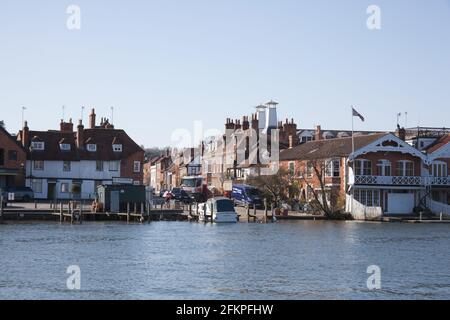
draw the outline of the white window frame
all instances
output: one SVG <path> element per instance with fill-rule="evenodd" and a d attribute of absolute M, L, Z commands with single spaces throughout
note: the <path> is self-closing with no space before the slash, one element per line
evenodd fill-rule
<path fill-rule="evenodd" d="M 41 194 L 43 191 L 43 180 L 41 179 L 33 179 L 31 182 L 31 187 L 34 193 L 36 193 Z"/>
<path fill-rule="evenodd" d="M 97 145 L 95 144 L 87 144 L 87 151 L 90 152 L 96 152 L 97 150 Z"/>
<path fill-rule="evenodd" d="M 33 141 L 32 143 L 31 141 L 31 146 L 32 150 L 45 150 L 45 143 L 43 142 L 37 141 Z"/>
<path fill-rule="evenodd" d="M 113 144 L 113 146 L 112 147 L 114 152 L 121 152 L 123 151 L 123 147 L 122 144 Z"/>
<path fill-rule="evenodd" d="M 398 160 L 396 166 L 396 175 L 399 176 L 407 177 L 408 176 L 414 176 L 415 168 L 414 162 L 410 160 Z M 407 164 L 412 164 L 412 175 L 407 175 L 406 168 Z M 402 168 L 401 175 L 399 175 L 398 165 L 401 163 L 402 164 Z"/>
<path fill-rule="evenodd" d="M 38 171 L 44 171 L 45 169 L 45 162 L 41 160 L 34 160 L 32 166 L 33 166 L 33 170 Z M 36 165 L 38 164 L 42 164 L 40 166 Z"/>
<path fill-rule="evenodd" d="M 104 170 L 104 162 L 100 160 L 97 160 L 95 163 L 96 172 L 103 172 Z"/>
<path fill-rule="evenodd" d="M 381 206 L 380 190 L 374 189 L 355 189 L 354 192 L 354 199 L 359 202 L 365 206 L 370 207 L 377 207 Z"/>
<path fill-rule="evenodd" d="M 440 161 L 434 161 L 431 165 L 431 175 L 434 177 L 448 177 L 448 167 L 446 162 Z"/>
<path fill-rule="evenodd" d="M 377 163 L 377 174 L 380 176 L 392 176 L 392 162 L 386 159 L 379 159 Z M 389 168 L 389 175 L 385 173 L 387 173 L 387 168 Z"/>
<path fill-rule="evenodd" d="M 372 176 L 373 174 L 372 165 L 372 161 L 367 159 L 356 159 L 354 162 L 354 172 L 355 176 Z M 370 173 L 368 174 L 366 174 L 365 169 L 367 169 L 365 165 L 367 163 L 371 164 L 370 165 L 368 168 L 370 169 Z M 356 167 L 356 164 L 359 163 L 360 168 L 359 173 Z"/>
<path fill-rule="evenodd" d="M 60 149 L 63 151 L 70 151 L 71 149 L 71 145 L 69 144 L 63 143 L 65 144 L 60 144 Z"/>
<path fill-rule="evenodd" d="M 140 173 L 141 171 L 141 161 L 134 161 L 133 166 L 133 172 L 136 173 Z"/>
<path fill-rule="evenodd" d="M 62 182 L 60 185 L 60 191 L 63 195 L 64 194 L 70 193 L 70 183 L 66 182 Z"/>
<path fill-rule="evenodd" d="M 114 172 L 118 172 L 120 168 L 120 161 L 110 161 L 109 164 L 109 171 Z"/>
<path fill-rule="evenodd" d="M 290 175 L 294 176 L 296 171 L 296 166 L 294 161 L 290 161 L 288 164 L 288 170 Z"/>
<path fill-rule="evenodd" d="M 71 172 L 71 161 L 63 161 L 63 171 L 66 172 Z"/>

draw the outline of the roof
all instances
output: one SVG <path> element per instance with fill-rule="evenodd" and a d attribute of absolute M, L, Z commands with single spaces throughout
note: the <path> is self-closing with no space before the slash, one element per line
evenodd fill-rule
<path fill-rule="evenodd" d="M 65 161 L 95 160 L 106 161 L 111 161 L 125 159 L 138 152 L 143 152 L 145 151 L 129 137 L 124 130 L 96 128 L 94 129 L 84 129 L 83 135 L 84 139 L 84 144 L 96 142 L 97 148 L 96 152 L 90 152 L 83 148 L 77 148 L 77 132 L 47 131 L 30 131 L 29 134 L 32 139 L 45 142 L 45 150 L 41 151 L 37 150 L 33 150 L 32 155 L 32 160 Z M 122 152 L 114 152 L 112 146 L 117 141 L 122 142 Z M 60 145 L 62 141 L 66 144 L 69 144 L 71 148 L 67 151 L 61 150 Z M 32 153 L 28 150 L 29 155 Z"/>
<path fill-rule="evenodd" d="M 331 130 L 321 129 L 322 138 L 324 138 L 324 139 L 328 136 L 334 138 L 340 138 L 351 137 L 352 135 L 352 131 L 350 130 Z M 297 129 L 297 134 L 299 137 L 304 133 L 309 133 L 313 136 L 315 135 L 316 131 L 315 129 Z M 355 136 L 362 135 L 366 135 L 378 133 L 382 133 L 379 131 L 355 131 L 354 134 Z"/>
<path fill-rule="evenodd" d="M 0 134 L 2 134 L 2 133 L 8 138 L 14 142 L 20 149 L 24 150 L 23 146 L 18 142 L 16 137 L 11 135 L 4 127 L 4 122 L 3 125 L 0 125 Z"/>
<path fill-rule="evenodd" d="M 280 156 L 280 161 L 301 160 L 305 160 L 324 159 L 332 157 L 339 157 L 351 155 L 353 149 L 351 136 L 345 138 L 339 138 L 313 141 L 304 143 L 294 148 L 281 151 Z M 371 143 L 388 134 L 389 133 L 380 133 L 376 134 L 354 136 L 355 150 L 357 150 Z"/>
<path fill-rule="evenodd" d="M 434 153 L 449 143 L 450 143 L 450 134 L 446 134 L 448 135 L 443 136 L 437 140 L 425 149 L 428 154 Z"/>

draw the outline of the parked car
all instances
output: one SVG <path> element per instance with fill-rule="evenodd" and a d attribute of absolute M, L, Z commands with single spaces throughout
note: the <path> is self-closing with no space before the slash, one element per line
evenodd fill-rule
<path fill-rule="evenodd" d="M 184 190 L 180 188 L 174 188 L 170 191 L 171 197 L 171 199 L 174 199 L 184 203 L 192 203 L 193 201 L 192 197 Z"/>
<path fill-rule="evenodd" d="M 28 202 L 34 200 L 34 193 L 32 189 L 28 187 L 10 187 L 6 189 L 5 189 L 3 193 L 3 195 L 4 199 L 8 200 L 8 195 L 11 193 L 15 194 L 14 195 L 14 202 L 20 202 L 20 201 L 24 202 Z"/>
<path fill-rule="evenodd" d="M 254 187 L 247 185 L 234 185 L 232 189 L 231 196 L 232 200 L 238 205 L 247 206 L 245 205 L 255 206 L 259 208 L 263 207 L 264 205 L 262 197 L 260 190 Z"/>

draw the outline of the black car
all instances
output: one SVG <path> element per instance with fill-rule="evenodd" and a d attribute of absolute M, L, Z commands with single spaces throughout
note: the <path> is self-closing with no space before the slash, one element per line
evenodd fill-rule
<path fill-rule="evenodd" d="M 193 200 L 189 195 L 187 192 L 180 188 L 173 188 L 170 193 L 171 193 L 173 199 L 180 201 L 184 203 L 188 203 L 188 204 L 193 202 Z"/>

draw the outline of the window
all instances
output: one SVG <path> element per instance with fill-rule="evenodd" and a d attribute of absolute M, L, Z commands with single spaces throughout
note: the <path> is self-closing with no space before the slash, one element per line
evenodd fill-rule
<path fill-rule="evenodd" d="M 96 171 L 99 172 L 103 172 L 104 168 L 104 164 L 103 161 L 98 161 L 100 160 L 96 161 Z"/>
<path fill-rule="evenodd" d="M 355 189 L 354 192 L 354 199 L 364 205 L 370 207 L 376 207 L 380 206 L 380 191 L 378 190 L 362 189 Z"/>
<path fill-rule="evenodd" d="M 133 165 L 134 173 L 140 173 L 141 171 L 141 162 L 139 161 L 134 161 L 134 167 Z"/>
<path fill-rule="evenodd" d="M 34 150 L 43 150 L 45 149 L 45 145 L 44 142 L 35 141 L 31 143 L 31 149 Z"/>
<path fill-rule="evenodd" d="M 96 152 L 97 150 L 97 145 L 95 144 L 87 144 L 87 150 L 90 152 Z"/>
<path fill-rule="evenodd" d="M 436 161 L 438 162 L 433 162 L 432 166 L 431 167 L 431 175 L 434 177 L 447 177 L 448 175 L 448 168 L 446 163 L 444 162 Z"/>
<path fill-rule="evenodd" d="M 110 161 L 109 164 L 109 171 L 119 171 L 120 162 L 118 161 Z"/>
<path fill-rule="evenodd" d="M 340 177 L 340 163 L 339 159 L 334 159 L 326 162 L 325 172 L 325 176 L 328 177 Z"/>
<path fill-rule="evenodd" d="M 377 175 L 380 176 L 391 176 L 392 174 L 391 166 L 391 162 L 387 160 L 379 160 L 377 163 Z"/>
<path fill-rule="evenodd" d="M 294 176 L 295 174 L 295 163 L 293 162 L 289 162 L 289 172 L 291 176 Z"/>
<path fill-rule="evenodd" d="M 122 145 L 120 144 L 114 144 L 113 147 L 113 151 L 116 152 L 122 152 Z"/>
<path fill-rule="evenodd" d="M 35 161 L 34 160 L 33 165 L 34 170 L 41 171 L 45 170 L 44 169 L 44 161 Z"/>
<path fill-rule="evenodd" d="M 313 140 L 313 137 L 311 136 L 305 136 L 301 137 L 301 142 L 304 143 L 308 142 Z"/>
<path fill-rule="evenodd" d="M 18 159 L 18 154 L 16 150 L 10 150 L 8 153 L 8 159 L 11 161 L 17 161 Z"/>
<path fill-rule="evenodd" d="M 60 149 L 63 151 L 70 151 L 71 149 L 71 148 L 70 144 L 60 144 Z"/>
<path fill-rule="evenodd" d="M 5 153 L 4 149 L 0 149 L 0 166 L 4 166 L 5 164 L 5 160 L 4 155 L 5 157 Z"/>
<path fill-rule="evenodd" d="M 359 160 L 356 160 L 355 163 L 355 175 L 358 176 L 371 176 L 372 174 L 372 165 L 371 161 L 363 159 Z"/>
<path fill-rule="evenodd" d="M 63 171 L 68 172 L 72 171 L 71 170 L 71 162 L 69 161 L 63 161 Z"/>
<path fill-rule="evenodd" d="M 398 161 L 396 167 L 396 175 L 399 176 L 407 176 L 409 177 L 414 176 L 414 163 L 411 161 Z"/>
<path fill-rule="evenodd" d="M 41 179 L 33 179 L 32 182 L 32 186 L 31 186 L 34 193 L 42 193 L 43 189 L 43 184 Z"/>
<path fill-rule="evenodd" d="M 61 193 L 69 193 L 69 183 L 61 183 Z"/>

